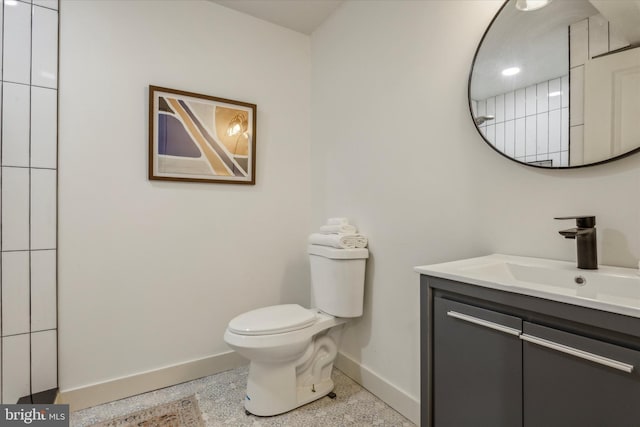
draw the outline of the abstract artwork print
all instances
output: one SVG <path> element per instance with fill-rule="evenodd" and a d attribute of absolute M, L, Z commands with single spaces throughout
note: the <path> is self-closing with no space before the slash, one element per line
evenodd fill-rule
<path fill-rule="evenodd" d="M 153 86 L 149 87 L 149 107 L 150 111 L 149 132 L 149 179 L 211 182 L 245 184 L 255 184 L 256 116 L 256 105 L 248 103 Z"/>

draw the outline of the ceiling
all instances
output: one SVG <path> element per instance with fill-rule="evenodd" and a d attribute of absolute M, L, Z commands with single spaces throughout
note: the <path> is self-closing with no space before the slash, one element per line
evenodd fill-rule
<path fill-rule="evenodd" d="M 310 35 L 332 12 L 342 4 L 344 0 L 230 0 L 209 0 L 221 5 L 250 15 L 255 17 L 293 30 L 302 33 Z"/>

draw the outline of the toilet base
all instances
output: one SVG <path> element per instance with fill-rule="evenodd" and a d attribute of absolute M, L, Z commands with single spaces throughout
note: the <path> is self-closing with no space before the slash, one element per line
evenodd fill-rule
<path fill-rule="evenodd" d="M 342 329 L 341 325 L 315 336 L 302 356 L 296 360 L 286 363 L 276 363 L 251 361 L 247 381 L 247 390 L 245 398 L 245 409 L 252 414 L 260 416 L 272 416 L 286 412 L 321 398 L 332 392 L 334 385 L 331 375 L 335 358 L 337 354 L 337 345 L 341 337 Z"/>
<path fill-rule="evenodd" d="M 271 390 L 263 390 L 260 392 L 258 387 L 249 380 L 247 386 L 247 393 L 245 397 L 244 408 L 251 414 L 259 416 L 271 416 L 281 414 L 292 410 L 321 398 L 331 393 L 334 387 L 334 381 L 329 377 L 316 384 L 300 386 L 294 387 L 295 395 L 286 392 L 286 389 L 280 389 L 276 394 Z"/>

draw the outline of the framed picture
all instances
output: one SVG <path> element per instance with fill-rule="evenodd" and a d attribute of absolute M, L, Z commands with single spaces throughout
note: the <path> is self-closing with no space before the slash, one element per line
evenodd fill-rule
<path fill-rule="evenodd" d="M 255 185 L 256 126 L 256 105 L 248 103 L 149 85 L 149 180 L 156 180 L 207 182 Z"/>

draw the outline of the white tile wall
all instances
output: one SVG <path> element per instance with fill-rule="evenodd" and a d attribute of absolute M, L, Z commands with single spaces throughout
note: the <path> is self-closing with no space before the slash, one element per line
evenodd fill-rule
<path fill-rule="evenodd" d="M 495 98 L 490 98 L 486 100 L 486 114 L 490 116 L 495 116 Z"/>
<path fill-rule="evenodd" d="M 38 86 L 53 88 L 57 88 L 57 55 L 58 15 L 57 11 L 41 7 L 34 7 L 32 37 L 33 37 L 32 52 L 32 84 Z"/>
<path fill-rule="evenodd" d="M 570 137 L 569 131 L 570 127 L 569 122 L 569 112 L 567 108 L 563 108 L 561 111 L 561 147 L 560 151 L 566 151 L 569 149 Z"/>
<path fill-rule="evenodd" d="M 515 92 L 511 91 L 513 92 L 509 92 L 504 95 L 505 99 L 505 120 L 513 120 L 515 117 Z"/>
<path fill-rule="evenodd" d="M 33 87 L 31 93 L 31 166 L 42 168 L 56 168 L 57 156 L 57 91 L 47 88 Z"/>
<path fill-rule="evenodd" d="M 2 167 L 2 211 L 1 215 L 2 227 L 2 250 L 25 250 L 29 249 L 29 169 L 25 168 Z"/>
<path fill-rule="evenodd" d="M 564 157 L 558 154 L 562 151 L 568 151 L 568 108 L 563 106 L 564 101 L 568 106 L 568 85 L 564 87 L 563 82 L 568 82 L 568 75 L 557 78 L 483 100 L 474 101 L 478 106 L 478 115 L 484 112 L 495 111 L 495 119 L 480 126 L 480 130 L 487 140 L 506 155 L 523 162 L 553 160 L 553 167 L 568 166 L 568 154 Z"/>
<path fill-rule="evenodd" d="M 572 148 L 570 152 L 570 160 L 571 164 L 584 164 L 583 136 L 583 132 L 584 126 L 576 126 L 570 128 L 571 142 Z"/>
<path fill-rule="evenodd" d="M 3 18 L 4 22 L 3 53 L 3 81 L 16 82 L 26 84 L 30 84 L 30 57 L 31 35 L 31 6 L 22 2 L 18 2 L 14 4 L 4 4 L 4 14 Z"/>
<path fill-rule="evenodd" d="M 2 400 L 6 403 L 16 403 L 20 397 L 29 395 L 30 385 L 30 345 L 29 341 L 30 334 L 23 334 L 2 338 L 2 370 L 3 374 L 2 381 Z"/>
<path fill-rule="evenodd" d="M 489 124 L 486 126 L 485 135 L 490 142 L 494 145 L 495 145 L 495 125 L 491 124 Z"/>
<path fill-rule="evenodd" d="M 584 108 L 584 66 L 578 66 L 570 70 L 571 87 L 570 96 L 570 125 L 574 126 L 583 124 Z"/>
<path fill-rule="evenodd" d="M 8 83 L 3 83 L 2 116 L 2 165 L 29 167 L 29 129 L 30 111 L 29 107 L 30 91 L 30 87 L 27 85 Z"/>
<path fill-rule="evenodd" d="M 19 252 L 6 252 L 2 254 L 2 336 L 21 334 L 28 333 L 30 328 L 29 287 L 29 251 L 21 251 Z"/>
<path fill-rule="evenodd" d="M 548 86 L 549 95 L 548 104 L 548 110 L 556 110 L 562 108 L 562 95 L 563 97 L 561 78 L 557 78 L 559 79 L 554 79 L 549 81 Z"/>
<path fill-rule="evenodd" d="M 526 87 L 525 94 L 525 107 L 526 115 L 528 116 L 536 114 L 537 94 L 537 89 L 536 85 Z"/>
<path fill-rule="evenodd" d="M 570 92 L 571 113 L 565 112 L 570 97 L 563 96 L 562 101 L 563 107 L 561 121 L 562 131 L 560 144 L 563 153 L 571 144 L 570 154 L 566 156 L 572 165 L 579 165 L 584 163 L 583 143 L 584 105 L 584 65 L 595 56 L 625 47 L 630 44 L 623 37 L 602 15 L 598 14 L 571 25 L 570 30 L 570 79 L 562 78 L 562 90 L 564 94 Z M 570 123 L 570 130 L 565 128 L 566 123 Z"/>
<path fill-rule="evenodd" d="M 477 106 L 478 116 L 485 116 L 486 114 L 486 101 L 484 100 L 477 102 Z"/>
<path fill-rule="evenodd" d="M 57 329 L 56 286 L 57 132 L 58 0 L 24 0 L 16 2 L 0 2 L 0 79 L 0 123 L 2 146 L 0 230 L 1 267 L 0 272 L 0 335 L 2 339 L 0 347 L 0 397 L 2 403 L 16 403 L 20 397 L 57 387 L 57 354 L 56 341 Z"/>
<path fill-rule="evenodd" d="M 515 118 L 523 118 L 526 114 L 525 89 L 520 89 L 515 92 Z"/>
<path fill-rule="evenodd" d="M 52 249 L 56 247 L 56 171 L 47 169 L 32 169 L 31 174 L 31 249 Z"/>
<path fill-rule="evenodd" d="M 495 121 L 496 123 L 500 123 L 505 121 L 505 98 L 504 94 L 500 95 L 495 96 Z"/>
<path fill-rule="evenodd" d="M 499 151 L 504 152 L 505 152 L 505 124 L 502 120 L 502 122 L 496 124 L 495 127 L 495 146 Z"/>
<path fill-rule="evenodd" d="M 566 75 L 561 78 L 561 82 L 562 104 L 562 108 L 569 108 L 570 96 L 569 75 Z"/>
<path fill-rule="evenodd" d="M 526 118 L 519 118 L 515 120 L 515 157 L 521 159 L 526 155 L 525 147 L 526 147 Z"/>
<path fill-rule="evenodd" d="M 56 250 L 31 251 L 31 331 L 39 331 L 57 328 L 56 309 L 56 300 L 57 296 L 56 287 Z"/>
<path fill-rule="evenodd" d="M 31 343 L 32 361 L 31 365 L 32 375 L 32 392 L 36 393 L 57 387 L 57 376 L 56 372 L 57 362 L 57 357 L 56 330 L 48 330 L 50 331 L 38 332 L 31 334 Z"/>
<path fill-rule="evenodd" d="M 549 112 L 549 135 L 548 144 L 549 152 L 556 152 L 561 151 L 561 136 L 562 132 L 561 128 L 562 124 L 562 111 L 558 109 Z"/>
<path fill-rule="evenodd" d="M 536 128 L 536 153 L 549 153 L 549 147 L 548 143 L 549 139 L 548 114 L 549 113 L 545 112 L 537 115 L 535 120 Z"/>
<path fill-rule="evenodd" d="M 36 5 L 49 8 L 51 9 L 58 10 L 58 0 L 33 0 L 33 4 Z"/>
<path fill-rule="evenodd" d="M 536 147 L 536 134 L 537 128 L 536 124 L 537 120 L 537 116 L 535 114 L 526 117 L 525 125 L 526 143 L 525 152 L 527 156 L 535 155 L 537 154 Z"/>
<path fill-rule="evenodd" d="M 0 74 L 2 69 L 1 65 L 3 60 L 3 44 L 1 36 L 0 39 Z M 1 29 L 4 25 L 4 18 L 3 20 L 4 13 L 4 9 L 5 8 L 0 5 L 0 27 Z M 1 375 L 0 377 L 0 385 L 1 383 Z M 1 356 L 1 352 L 0 350 L 0 354 Z"/>
<path fill-rule="evenodd" d="M 508 120 L 505 124 L 505 154 L 511 157 L 515 157 L 515 120 Z"/>
<path fill-rule="evenodd" d="M 547 112 L 549 109 L 549 95 L 548 97 L 549 91 L 548 89 L 549 85 L 549 81 L 537 84 L 536 94 L 537 98 L 537 106 L 536 113 Z"/>

